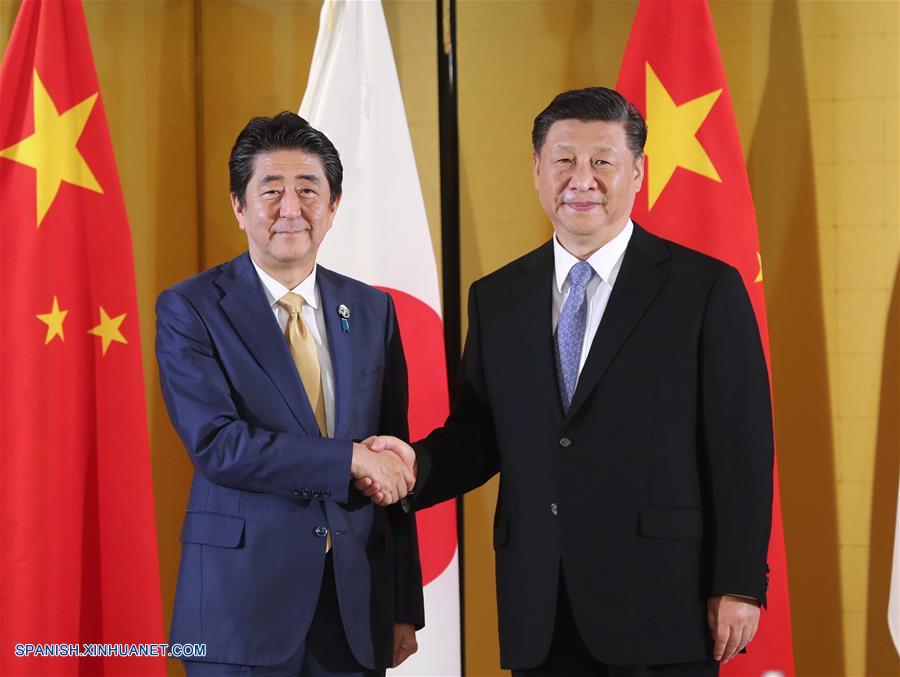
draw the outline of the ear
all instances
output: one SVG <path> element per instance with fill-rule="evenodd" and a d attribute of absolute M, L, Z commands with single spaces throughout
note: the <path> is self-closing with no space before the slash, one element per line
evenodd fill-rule
<path fill-rule="evenodd" d="M 533 152 L 533 180 L 536 188 L 538 187 L 537 183 L 540 175 L 540 156 L 538 152 Z"/>
<path fill-rule="evenodd" d="M 333 218 L 342 199 L 343 195 L 341 195 L 329 205 L 329 210 L 331 213 L 331 218 Z"/>
<path fill-rule="evenodd" d="M 635 193 L 639 192 L 642 186 L 645 174 L 645 156 L 642 152 L 634 161 L 634 171 L 633 175 L 634 189 Z"/>
<path fill-rule="evenodd" d="M 341 201 L 342 196 L 339 196 L 334 202 L 328 205 L 327 210 L 327 223 L 324 228 L 323 232 L 327 233 L 333 225 L 334 218 L 336 214 L 339 205 Z"/>
<path fill-rule="evenodd" d="M 244 231 L 243 219 L 246 207 L 241 205 L 239 200 L 235 194 L 231 193 L 230 198 L 232 209 L 238 222 L 240 229 Z"/>

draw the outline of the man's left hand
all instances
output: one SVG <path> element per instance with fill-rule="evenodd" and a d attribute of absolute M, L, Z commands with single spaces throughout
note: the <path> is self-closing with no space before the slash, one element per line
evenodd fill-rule
<path fill-rule="evenodd" d="M 727 662 L 750 643 L 757 632 L 760 616 L 759 604 L 753 599 L 728 595 L 710 597 L 707 603 L 709 628 L 714 642 L 713 656 L 716 661 Z"/>
<path fill-rule="evenodd" d="M 396 667 L 402 663 L 411 655 L 417 651 L 417 644 L 414 626 L 410 624 L 400 623 L 394 624 L 394 639 L 393 660 L 392 667 Z"/>

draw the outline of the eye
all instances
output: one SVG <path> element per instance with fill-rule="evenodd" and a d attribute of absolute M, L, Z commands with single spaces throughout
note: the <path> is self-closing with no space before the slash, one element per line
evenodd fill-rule
<path fill-rule="evenodd" d="M 556 165 L 557 164 L 571 164 L 572 161 L 571 158 L 560 158 L 555 160 Z"/>
<path fill-rule="evenodd" d="M 308 196 L 313 196 L 317 195 L 317 193 L 314 189 L 310 188 L 303 188 L 299 191 L 301 195 Z"/>
<path fill-rule="evenodd" d="M 277 189 L 270 189 L 263 192 L 262 195 L 266 197 L 274 197 L 280 194 L 280 191 Z"/>
<path fill-rule="evenodd" d="M 599 159 L 595 160 L 595 165 L 610 165 L 612 164 L 608 161 L 603 159 Z"/>

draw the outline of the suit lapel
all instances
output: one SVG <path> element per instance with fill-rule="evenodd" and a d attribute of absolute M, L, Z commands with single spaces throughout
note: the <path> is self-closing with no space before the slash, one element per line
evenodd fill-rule
<path fill-rule="evenodd" d="M 578 382 L 566 419 L 568 421 L 584 403 L 591 391 L 595 388 L 622 345 L 670 275 L 657 264 L 669 258 L 668 248 L 662 240 L 650 234 L 635 224 L 633 234 L 626 250 L 620 271 Z"/>
<path fill-rule="evenodd" d="M 298 422 L 307 434 L 318 434 L 318 425 L 285 340 L 269 304 L 267 297 L 249 255 L 246 253 L 228 263 L 216 282 L 225 292 L 220 304 L 236 331 L 258 363 L 274 383 Z"/>
<path fill-rule="evenodd" d="M 350 295 L 348 289 L 339 276 L 319 265 L 317 275 L 317 281 L 322 304 L 322 308 L 335 383 L 335 409 L 334 438 L 343 436 L 349 420 L 351 399 L 352 380 L 354 368 L 351 333 L 343 331 L 337 309 L 342 303 L 351 310 L 350 327 L 354 326 L 353 312 L 355 297 Z"/>
<path fill-rule="evenodd" d="M 521 329 L 519 336 L 525 369 L 534 374 L 537 390 L 545 394 L 549 406 L 555 418 L 562 420 L 563 412 L 556 372 L 552 328 L 553 245 L 550 241 L 521 261 L 522 272 L 521 281 L 514 289 L 516 310 Z"/>

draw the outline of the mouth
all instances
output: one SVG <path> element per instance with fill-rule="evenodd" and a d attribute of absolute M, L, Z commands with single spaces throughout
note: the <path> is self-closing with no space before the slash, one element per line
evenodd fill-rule
<path fill-rule="evenodd" d="M 588 212 L 592 210 L 601 206 L 598 202 L 568 202 L 564 203 L 566 207 L 576 212 Z"/>
<path fill-rule="evenodd" d="M 303 228 L 297 229 L 278 229 L 272 232 L 272 236 L 293 237 L 308 233 L 309 229 Z"/>

